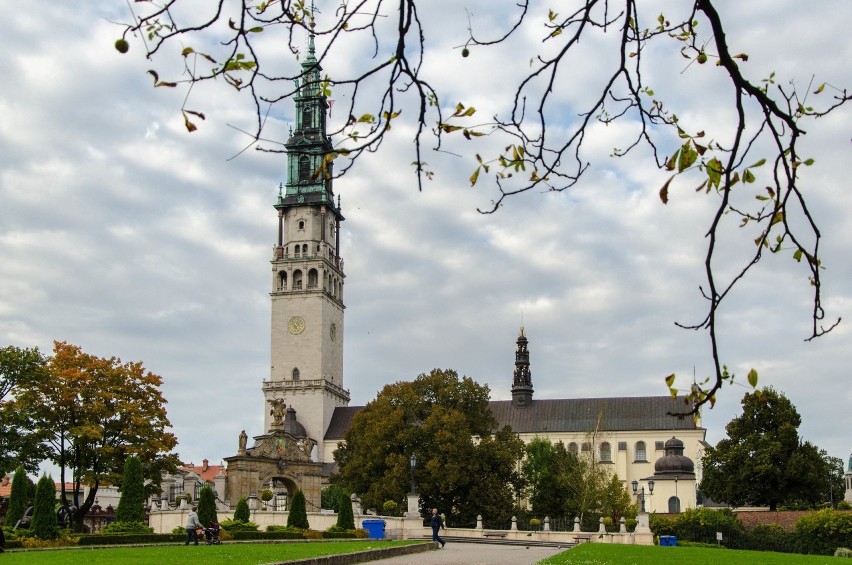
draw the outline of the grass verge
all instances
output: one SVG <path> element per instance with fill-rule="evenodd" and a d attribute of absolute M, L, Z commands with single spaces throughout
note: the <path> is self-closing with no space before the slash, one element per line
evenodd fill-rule
<path fill-rule="evenodd" d="M 403 541 L 348 540 L 344 541 L 292 542 L 254 544 L 250 543 L 226 543 L 218 546 L 194 545 L 187 546 L 103 547 L 86 547 L 37 551 L 8 552 L 2 555 L 2 565 L 19 564 L 60 565 L 99 565 L 132 563 L 136 565 L 197 565 L 205 563 L 263 564 L 354 552 L 424 542 L 420 541 Z"/>
<path fill-rule="evenodd" d="M 601 544 L 597 543 L 584 543 L 572 549 L 541 561 L 538 565 L 716 565 L 723 563 L 727 565 L 837 565 L 838 559 L 830 556 L 807 555 L 724 549 L 685 547 L 669 547 Z"/>

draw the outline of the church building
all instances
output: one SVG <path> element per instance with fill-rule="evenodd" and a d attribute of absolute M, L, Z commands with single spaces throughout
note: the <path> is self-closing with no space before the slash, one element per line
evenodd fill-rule
<path fill-rule="evenodd" d="M 308 511 L 319 511 L 321 489 L 336 466 L 332 454 L 344 437 L 361 406 L 349 406 L 350 394 L 344 386 L 343 348 L 344 334 L 344 263 L 340 254 L 340 229 L 344 219 L 339 198 L 334 198 L 331 164 L 325 157 L 333 148 L 326 132 L 327 101 L 320 87 L 321 68 L 315 56 L 314 40 L 311 36 L 295 101 L 295 124 L 287 142 L 287 182 L 280 187 L 274 207 L 277 213 L 277 236 L 271 259 L 271 364 L 269 378 L 261 384 L 265 405 L 264 428 L 249 447 L 245 430 L 239 437 L 237 454 L 227 458 L 227 480 L 219 496 L 233 505 L 242 497 L 258 497 L 264 490 L 273 492 L 272 509 L 285 510 L 297 488 L 304 492 Z M 692 462 L 701 460 L 706 432 L 696 418 L 672 415 L 685 410 L 683 400 L 667 396 L 651 397 L 571 399 L 535 399 L 528 341 L 523 326 L 517 337 L 514 372 L 507 370 L 506 384 L 511 386 L 511 400 L 490 402 L 490 406 L 501 427 L 508 424 L 525 442 L 539 436 L 563 442 L 571 452 L 592 457 L 611 467 L 631 492 L 641 485 L 651 512 L 677 511 L 696 506 L 696 485 L 701 473 Z"/>

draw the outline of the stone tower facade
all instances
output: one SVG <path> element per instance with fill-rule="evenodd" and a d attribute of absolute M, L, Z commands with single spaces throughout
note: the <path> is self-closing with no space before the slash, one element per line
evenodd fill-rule
<path fill-rule="evenodd" d="M 262 383 L 265 402 L 264 430 L 271 431 L 280 420 L 280 412 L 289 407 L 295 409 L 308 437 L 321 442 L 335 407 L 347 406 L 350 399 L 349 392 L 343 388 L 344 286 L 343 262 L 340 256 L 340 225 L 344 219 L 340 209 L 340 200 L 335 201 L 332 184 L 332 162 L 325 157 L 333 150 L 326 132 L 327 101 L 321 86 L 321 68 L 315 56 L 314 40 L 311 36 L 307 56 L 302 64 L 303 72 L 301 83 L 296 82 L 295 125 L 286 144 L 288 172 L 286 186 L 280 186 L 275 208 L 278 216 L 277 244 L 273 246 L 271 292 L 271 370 L 269 380 Z"/>
<path fill-rule="evenodd" d="M 524 327 L 521 326 L 516 344 L 515 365 L 513 376 L 513 381 L 511 390 L 512 396 L 512 404 L 517 407 L 529 406 L 532 402 L 533 393 L 528 346 L 528 341 L 525 335 Z"/>

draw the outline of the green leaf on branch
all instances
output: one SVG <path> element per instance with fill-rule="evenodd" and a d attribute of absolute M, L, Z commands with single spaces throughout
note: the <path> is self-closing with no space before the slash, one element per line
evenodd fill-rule
<path fill-rule="evenodd" d="M 758 374 L 757 372 L 753 367 L 749 372 L 747 377 L 749 385 L 753 388 L 756 388 L 758 381 Z"/>

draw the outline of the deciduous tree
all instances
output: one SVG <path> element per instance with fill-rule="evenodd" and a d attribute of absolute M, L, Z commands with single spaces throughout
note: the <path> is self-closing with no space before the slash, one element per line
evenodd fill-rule
<path fill-rule="evenodd" d="M 39 464 L 47 456 L 39 440 L 34 439 L 33 422 L 18 410 L 14 403 L 14 398 L 21 389 L 29 387 L 39 380 L 46 378 L 45 359 L 36 347 L 31 349 L 9 346 L 0 348 L 0 475 L 10 472 L 21 464 L 29 472 L 36 472 Z"/>
<path fill-rule="evenodd" d="M 410 456 L 415 455 L 414 481 L 424 507 L 437 507 L 447 514 L 451 524 L 474 524 L 478 513 L 488 520 L 507 520 L 511 515 L 512 504 L 522 484 L 517 465 L 523 453 L 523 443 L 509 430 L 495 431 L 497 423 L 488 406 L 489 389 L 467 377 L 460 378 L 455 371 L 436 369 L 409 382 L 402 381 L 388 385 L 354 417 L 345 442 L 335 453 L 335 460 L 340 464 L 340 483 L 359 495 L 365 507 L 380 510 L 387 499 L 402 502 L 410 488 Z"/>
<path fill-rule="evenodd" d="M 248 145 L 262 142 L 271 104 L 300 94 L 305 88 L 346 102 L 332 136 L 336 144 L 313 174 L 319 176 L 345 173 L 360 156 L 378 149 L 392 127 L 404 122 L 413 132 L 412 165 L 419 189 L 437 173 L 424 159 L 424 146 L 465 155 L 470 165 L 472 186 L 490 177 L 494 196 L 484 212 L 496 211 L 506 198 L 532 190 L 562 191 L 573 187 L 591 166 L 587 154 L 597 124 L 623 126 L 623 143 L 610 152 L 619 157 L 640 149 L 669 177 L 658 191 L 663 205 L 678 182 L 714 198 L 706 219 L 707 242 L 701 296 L 706 315 L 684 327 L 707 330 L 714 374 L 685 389 L 693 410 L 715 399 L 716 391 L 734 377 L 725 369 L 717 333 L 717 317 L 731 291 L 767 252 L 788 254 L 805 268 L 812 293 L 812 338 L 836 326 L 834 319 L 824 322 L 820 283 L 820 231 L 808 205 L 811 188 L 802 184 L 800 170 L 815 163 L 811 155 L 803 155 L 799 142 L 806 129 L 851 99 L 843 85 L 828 84 L 818 77 L 805 84 L 794 77 L 758 74 L 749 70 L 750 55 L 731 47 L 730 29 L 740 14 L 717 0 L 694 0 L 660 7 L 634 0 L 586 0 L 569 7 L 524 1 L 491 9 L 503 16 L 494 20 L 485 8 L 468 11 L 468 33 L 455 41 L 429 44 L 430 31 L 446 22 L 448 6 L 420 0 L 358 0 L 320 11 L 302 0 L 255 0 L 233 4 L 218 0 L 200 10 L 187 0 L 129 3 L 129 22 L 114 47 L 126 54 L 135 35 L 145 56 L 172 66 L 169 55 L 183 62 L 180 77 L 161 77 L 157 70 L 149 70 L 155 87 L 188 87 L 181 111 L 187 130 L 194 131 L 205 117 L 202 102 L 190 95 L 195 84 L 215 80 L 249 96 L 257 117 Z M 466 58 L 484 57 L 501 45 L 513 48 L 510 55 L 530 61 L 524 71 L 512 74 L 505 68 L 493 71 L 507 76 L 505 89 L 479 89 L 471 76 L 443 85 L 430 70 L 446 71 L 441 59 L 453 54 Z M 302 67 L 304 35 L 318 36 L 324 46 L 315 57 L 322 64 L 342 52 L 367 48 L 373 57 L 356 57 L 342 75 L 304 83 L 311 69 Z M 731 113 L 728 121 L 695 107 L 698 79 L 715 81 L 714 97 Z M 751 246 L 747 258 L 719 250 L 719 237 L 742 226 L 741 240 Z M 486 98 L 501 111 L 480 121 L 475 106 Z M 695 94 L 677 105 L 667 81 Z M 515 51 L 522 37 L 538 37 L 529 52 Z M 594 85 L 579 88 L 570 102 L 562 96 L 568 85 Z M 594 45 L 596 65 L 587 65 L 585 45 Z M 282 61 L 281 45 L 287 45 L 294 57 Z M 683 65 L 672 69 L 671 58 L 682 58 Z M 280 151 L 277 145 L 265 143 L 263 150 Z"/>
<path fill-rule="evenodd" d="M 63 342 L 54 342 L 54 352 L 48 363 L 49 376 L 21 393 L 16 401 L 16 407 L 32 419 L 51 459 L 60 469 L 62 486 L 61 498 L 64 503 L 72 503 L 77 509 L 75 516 L 75 529 L 82 529 L 84 517 L 94 503 L 100 484 L 119 484 L 125 459 L 130 455 L 138 455 L 143 465 L 143 475 L 149 482 L 148 491 L 157 491 L 164 470 L 175 468 L 178 458 L 171 452 L 177 442 L 171 431 L 165 408 L 166 402 L 160 390 L 162 378 L 148 371 L 138 362 L 123 363 L 117 358 L 100 358 L 83 352 L 79 347 Z M 65 469 L 71 469 L 74 491 L 69 495 L 65 490 Z M 85 499 L 80 499 L 83 484 L 90 487 Z"/>
<path fill-rule="evenodd" d="M 770 387 L 744 395 L 742 400 L 743 414 L 731 420 L 726 427 L 727 436 L 714 447 L 708 448 L 702 460 L 704 470 L 700 489 L 711 499 L 736 506 L 749 505 L 767 505 L 773 511 L 786 502 L 801 501 L 811 503 L 826 502 L 833 468 L 826 455 L 815 446 L 800 439 L 797 431 L 802 419 L 788 398 Z"/>

